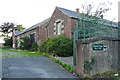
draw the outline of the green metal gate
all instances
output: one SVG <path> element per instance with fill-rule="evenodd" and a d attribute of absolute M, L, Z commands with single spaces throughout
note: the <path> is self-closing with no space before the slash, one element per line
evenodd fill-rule
<path fill-rule="evenodd" d="M 90 20 L 86 19 L 78 19 L 80 20 L 76 20 L 76 28 L 74 32 L 74 36 L 73 49 L 74 54 L 72 55 L 74 56 L 73 59 L 73 63 L 76 67 L 76 40 L 83 40 L 95 38 L 105 37 L 120 37 L 120 36 L 118 36 L 118 33 L 120 30 L 117 26 L 116 28 L 112 21 L 109 21 L 101 19 L 88 19 Z"/>

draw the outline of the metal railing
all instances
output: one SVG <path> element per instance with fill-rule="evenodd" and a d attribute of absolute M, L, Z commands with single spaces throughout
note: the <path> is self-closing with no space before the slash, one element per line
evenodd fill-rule
<path fill-rule="evenodd" d="M 76 65 L 76 56 L 75 58 L 76 50 L 76 40 L 82 40 L 94 38 L 107 37 L 120 37 L 119 34 L 120 30 L 118 26 L 114 26 L 112 21 L 106 21 L 102 19 L 89 19 L 91 20 L 83 19 L 79 19 L 81 20 L 76 20 L 76 28 L 74 32 L 74 40 L 73 45 L 74 59 L 74 65 Z"/>
<path fill-rule="evenodd" d="M 77 21 L 76 29 L 74 33 L 75 35 L 76 33 L 75 37 L 76 35 L 75 39 L 77 40 L 80 39 L 84 39 L 98 37 L 118 37 L 118 27 L 114 27 L 112 24 L 112 22 L 103 21 L 99 19 L 94 19 L 88 20 L 82 19 L 79 21 Z"/>

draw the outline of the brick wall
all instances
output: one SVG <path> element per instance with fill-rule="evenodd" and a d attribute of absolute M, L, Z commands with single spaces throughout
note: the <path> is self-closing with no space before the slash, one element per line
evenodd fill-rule
<path fill-rule="evenodd" d="M 45 40 L 45 39 L 49 37 L 53 37 L 57 36 L 55 33 L 55 23 L 58 21 L 62 21 L 61 26 L 62 24 L 62 28 L 63 28 L 61 32 L 65 34 L 65 35 L 71 39 L 73 39 L 74 30 L 76 23 L 73 18 L 71 18 L 58 9 L 56 8 L 53 14 L 52 13 L 52 17 L 47 19 L 48 20 L 46 20 L 42 22 L 41 22 L 40 26 L 35 29 L 31 30 L 20 35 L 16 37 L 17 41 L 17 44 L 19 44 L 20 38 L 27 36 L 31 36 L 29 35 L 35 33 L 35 42 L 39 43 L 38 44 L 39 46 L 40 42 L 41 42 Z M 49 21 L 49 25 L 48 23 Z"/>
<path fill-rule="evenodd" d="M 19 43 L 21 39 L 22 38 L 26 36 L 29 36 L 29 38 L 31 34 L 35 34 L 35 42 L 39 42 L 39 38 L 38 40 L 39 34 L 39 27 L 37 28 L 24 33 L 19 35 L 19 36 L 16 37 L 17 41 L 17 49 L 19 47 Z"/>
<path fill-rule="evenodd" d="M 41 29 L 40 34 L 40 38 L 41 42 L 45 40 L 47 38 L 47 34 L 46 30 L 44 26 L 42 26 Z"/>
<path fill-rule="evenodd" d="M 55 25 L 54 25 L 56 21 L 61 20 L 62 22 L 62 26 L 64 26 L 64 28 L 63 33 L 68 37 L 71 39 L 73 39 L 72 27 L 71 29 L 71 27 L 75 26 L 74 20 L 73 19 L 69 17 L 58 9 L 56 8 L 54 12 L 48 25 L 47 28 L 48 33 L 48 37 L 50 37 L 57 36 L 53 33 L 55 32 L 54 27 L 55 29 Z"/>

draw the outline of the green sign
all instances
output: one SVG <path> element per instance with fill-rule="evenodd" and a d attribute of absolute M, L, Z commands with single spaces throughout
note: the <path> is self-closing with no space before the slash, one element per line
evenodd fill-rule
<path fill-rule="evenodd" d="M 92 47 L 93 50 L 103 50 L 104 46 L 103 44 L 93 44 Z"/>

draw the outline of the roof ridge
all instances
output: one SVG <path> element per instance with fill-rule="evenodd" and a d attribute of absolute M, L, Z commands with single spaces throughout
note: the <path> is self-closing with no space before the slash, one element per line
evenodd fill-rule
<path fill-rule="evenodd" d="M 73 12 L 78 13 L 76 12 L 75 11 L 64 8 L 56 6 L 58 7 L 55 8 L 61 9 L 59 8 L 66 10 Z"/>
<path fill-rule="evenodd" d="M 74 18 L 78 18 L 78 16 L 77 12 L 67 9 L 59 7 L 56 7 L 56 8 L 65 14 L 69 17 Z"/>

